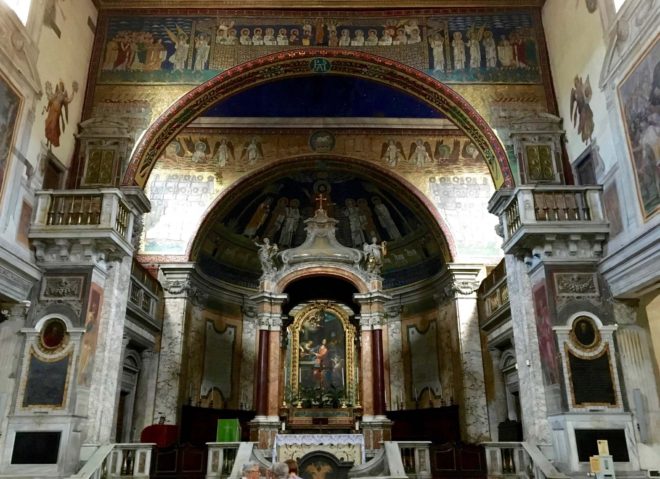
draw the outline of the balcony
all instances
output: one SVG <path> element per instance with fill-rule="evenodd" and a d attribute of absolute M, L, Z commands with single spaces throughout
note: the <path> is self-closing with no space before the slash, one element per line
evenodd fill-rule
<path fill-rule="evenodd" d="M 131 255 L 133 251 L 131 240 L 134 216 L 138 213 L 138 209 L 121 190 L 112 188 L 69 190 L 46 190 L 37 192 L 35 218 L 28 236 L 33 242 L 38 260 L 63 260 L 72 256 L 81 260 L 94 256 L 121 255 Z"/>
<path fill-rule="evenodd" d="M 490 201 L 489 211 L 500 217 L 504 240 L 503 249 L 505 253 L 523 256 L 533 256 L 598 257 L 602 254 L 602 247 L 609 231 L 609 224 L 605 217 L 601 186 L 524 185 L 512 190 L 499 190 Z"/>
<path fill-rule="evenodd" d="M 132 267 L 128 302 L 127 307 L 129 312 L 143 320 L 146 320 L 149 325 L 159 330 L 161 325 L 157 319 L 158 315 L 159 298 L 161 293 L 161 289 L 159 283 L 151 276 L 147 270 L 134 259 Z"/>

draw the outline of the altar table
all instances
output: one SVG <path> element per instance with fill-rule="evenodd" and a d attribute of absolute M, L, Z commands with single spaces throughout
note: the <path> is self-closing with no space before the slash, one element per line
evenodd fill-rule
<path fill-rule="evenodd" d="M 331 453 L 340 460 L 345 461 L 352 462 L 356 465 L 365 463 L 365 450 L 364 435 L 360 434 L 277 434 L 275 438 L 273 449 L 273 462 L 280 460 L 294 459 L 298 460 L 311 451 L 323 451 Z"/>

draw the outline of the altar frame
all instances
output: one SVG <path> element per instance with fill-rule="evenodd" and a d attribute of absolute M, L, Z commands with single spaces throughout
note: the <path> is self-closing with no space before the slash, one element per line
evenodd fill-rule
<path fill-rule="evenodd" d="M 301 310 L 295 317 L 291 327 L 291 334 L 292 338 L 290 386 L 293 398 L 300 400 L 301 360 L 301 346 L 300 337 L 302 328 L 308 321 L 316 319 L 327 311 L 333 314 L 339 319 L 344 331 L 344 343 L 345 347 L 344 364 L 344 399 L 347 404 L 356 404 L 355 392 L 356 388 L 355 366 L 354 362 L 355 354 L 355 327 L 351 324 L 347 313 L 337 305 L 325 303 L 314 303 Z"/>
<path fill-rule="evenodd" d="M 352 462 L 357 465 L 366 463 L 366 454 L 364 436 L 363 434 L 276 434 L 273 446 L 273 463 L 281 460 L 280 449 L 285 447 L 287 454 L 284 456 L 291 459 L 298 460 L 309 452 L 316 451 L 325 451 L 331 453 L 340 460 L 345 461 Z M 355 451 L 359 447 L 359 454 Z"/>

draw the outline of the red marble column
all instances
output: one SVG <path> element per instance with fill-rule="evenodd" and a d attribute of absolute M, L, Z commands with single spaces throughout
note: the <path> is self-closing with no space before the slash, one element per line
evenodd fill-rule
<path fill-rule="evenodd" d="M 266 328 L 259 331 L 259 339 L 257 363 L 257 369 L 255 390 L 256 416 L 268 416 L 269 390 L 268 386 L 269 374 L 269 332 Z"/>
<path fill-rule="evenodd" d="M 267 415 L 271 417 L 277 417 L 279 413 L 279 409 L 280 375 L 281 371 L 280 348 L 280 330 L 270 330 L 268 335 L 269 343 L 267 371 L 268 384 L 267 407 Z"/>
<path fill-rule="evenodd" d="M 364 329 L 361 333 L 361 343 L 360 380 L 360 398 L 364 416 L 369 416 L 373 415 L 373 359 L 372 342 L 373 336 L 371 330 Z"/>
<path fill-rule="evenodd" d="M 385 415 L 385 391 L 384 364 L 383 349 L 382 330 L 378 328 L 373 330 L 372 334 L 373 368 L 373 411 L 374 415 Z"/>

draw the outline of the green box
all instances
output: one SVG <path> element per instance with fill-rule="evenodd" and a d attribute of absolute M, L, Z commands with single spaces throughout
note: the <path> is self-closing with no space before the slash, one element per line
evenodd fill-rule
<path fill-rule="evenodd" d="M 219 419 L 217 425 L 216 442 L 240 442 L 241 435 L 241 431 L 240 424 L 238 419 Z"/>

